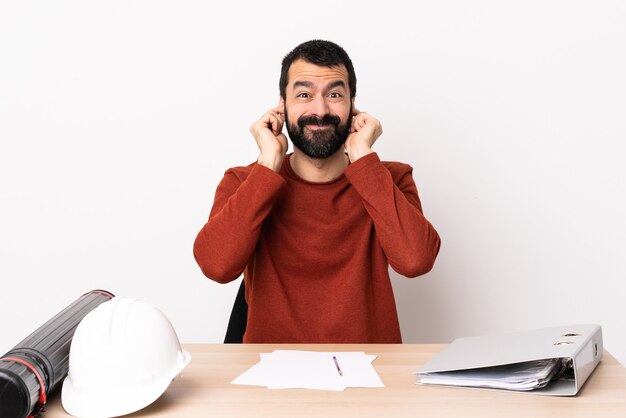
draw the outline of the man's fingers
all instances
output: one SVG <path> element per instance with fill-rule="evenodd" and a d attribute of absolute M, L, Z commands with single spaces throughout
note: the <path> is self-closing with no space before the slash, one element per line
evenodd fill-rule
<path fill-rule="evenodd" d="M 269 129 L 274 135 L 278 135 L 282 132 L 283 124 L 283 119 L 281 115 L 274 111 L 274 109 L 267 112 L 256 122 L 251 126 L 251 131 L 259 133 L 264 128 Z"/>
<path fill-rule="evenodd" d="M 353 116 L 351 125 L 353 133 L 354 132 L 359 130 L 365 125 L 366 121 L 365 114 L 362 112 L 358 112 L 357 114 Z"/>
<path fill-rule="evenodd" d="M 271 111 L 269 115 L 271 121 L 272 131 L 276 136 L 282 132 L 283 124 L 283 119 L 281 115 L 273 111 Z"/>
<path fill-rule="evenodd" d="M 373 117 L 365 112 L 360 111 L 356 109 L 352 109 L 354 114 L 351 121 L 351 127 L 350 131 L 354 133 L 360 131 L 365 132 L 369 132 L 373 139 L 372 144 L 382 133 L 382 126 L 379 120 Z"/>
<path fill-rule="evenodd" d="M 250 128 L 250 130 L 262 151 L 268 146 L 273 147 L 277 146 L 276 141 L 280 144 L 280 148 L 284 149 L 287 141 L 282 132 L 284 124 L 282 114 L 278 113 L 279 108 L 275 108 L 269 110 L 260 117 Z"/>
<path fill-rule="evenodd" d="M 281 116 L 281 118 L 285 110 L 280 106 L 278 106 L 270 110 L 277 114 Z"/>

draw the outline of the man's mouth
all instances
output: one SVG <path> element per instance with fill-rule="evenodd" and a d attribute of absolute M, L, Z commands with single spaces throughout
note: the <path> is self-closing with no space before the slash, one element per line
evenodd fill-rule
<path fill-rule="evenodd" d="M 312 124 L 308 124 L 304 126 L 311 130 L 319 130 L 328 129 L 333 127 L 333 125 L 329 124 L 324 125 Z"/>

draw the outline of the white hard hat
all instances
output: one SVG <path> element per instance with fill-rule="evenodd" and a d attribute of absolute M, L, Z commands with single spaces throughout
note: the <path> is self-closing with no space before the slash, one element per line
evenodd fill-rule
<path fill-rule="evenodd" d="M 62 386 L 62 403 L 65 410 L 72 415 L 85 418 L 109 418 L 132 413 L 149 405 L 165 392 L 170 383 L 187 365 L 191 359 L 190 354 L 182 350 L 177 336 L 171 324 L 164 314 L 148 303 L 134 299 L 117 297 L 103 303 L 85 316 L 76 329 L 71 345 L 69 357 L 69 373 Z"/>

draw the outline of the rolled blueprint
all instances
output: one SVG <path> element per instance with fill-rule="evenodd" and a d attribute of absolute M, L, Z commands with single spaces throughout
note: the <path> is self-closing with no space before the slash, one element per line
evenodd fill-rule
<path fill-rule="evenodd" d="M 0 418 L 25 418 L 35 416 L 40 412 L 45 404 L 47 396 L 61 383 L 68 372 L 70 344 L 76 328 L 84 316 L 102 303 L 111 299 L 115 296 L 107 291 L 99 290 L 93 290 L 83 295 L 37 329 L 12 349 L 0 358 Z"/>

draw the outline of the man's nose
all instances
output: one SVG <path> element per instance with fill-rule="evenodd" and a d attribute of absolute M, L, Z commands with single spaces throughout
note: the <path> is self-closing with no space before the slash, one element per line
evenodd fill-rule
<path fill-rule="evenodd" d="M 324 97 L 315 97 L 310 103 L 309 113 L 314 116 L 321 118 L 329 113 L 329 108 L 327 103 Z"/>

